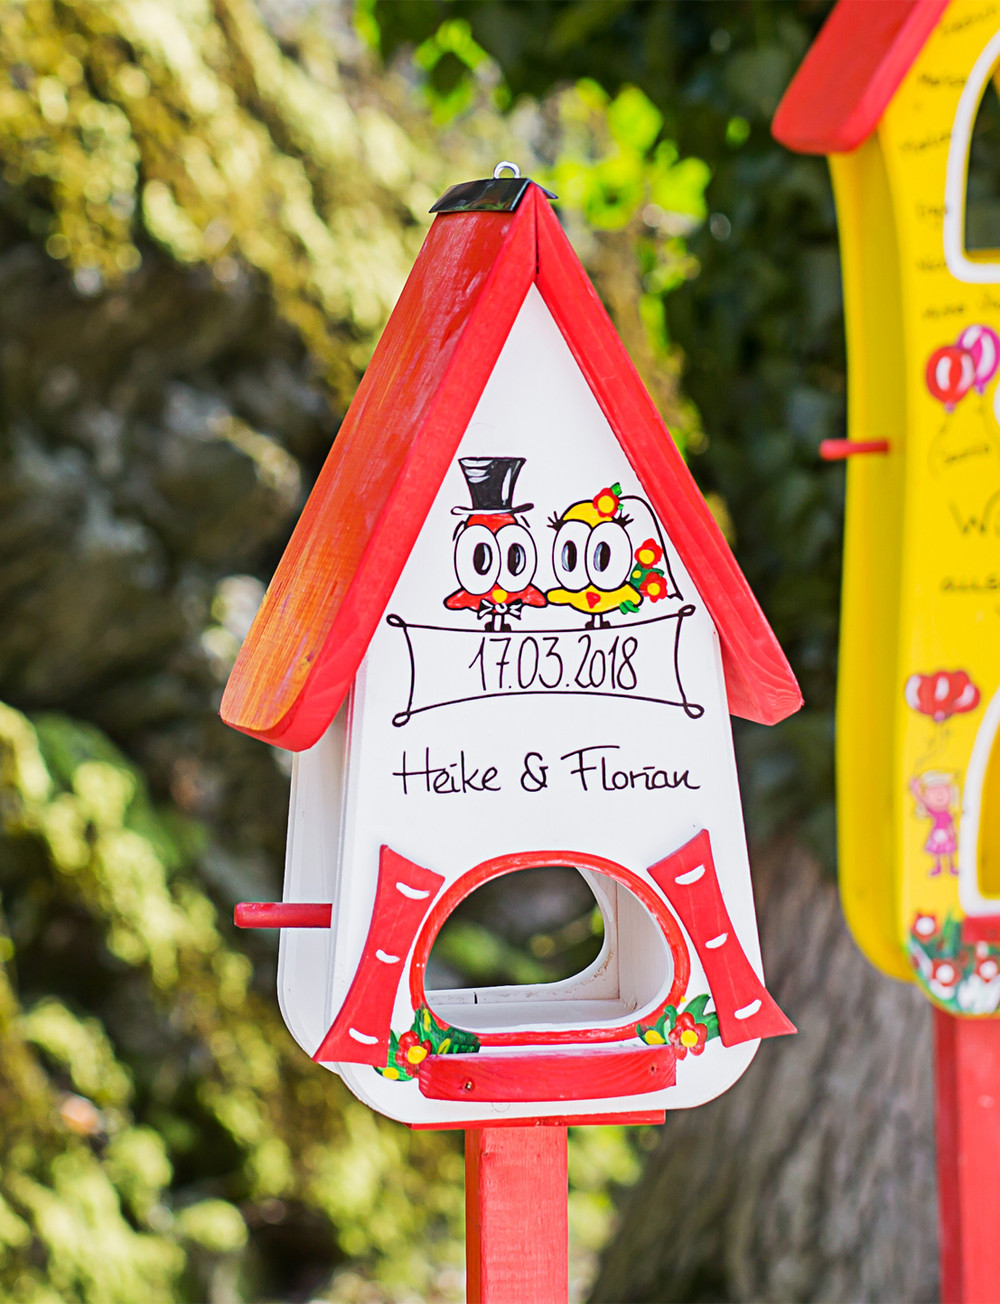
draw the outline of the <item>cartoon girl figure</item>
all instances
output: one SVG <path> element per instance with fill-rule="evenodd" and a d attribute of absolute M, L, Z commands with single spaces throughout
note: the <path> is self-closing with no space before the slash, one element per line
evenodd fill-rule
<path fill-rule="evenodd" d="M 569 606 L 589 617 L 585 629 L 605 628 L 609 623 L 605 614 L 616 611 L 628 616 L 635 614 L 647 598 L 653 603 L 680 595 L 672 575 L 658 523 L 648 503 L 639 496 L 623 495 L 620 483 L 600 490 L 592 499 L 572 503 L 561 515 L 554 515 L 548 524 L 556 531 L 551 560 L 558 585 L 545 593 L 549 604 Z"/>
<path fill-rule="evenodd" d="M 918 816 L 933 821 L 924 849 L 934 860 L 934 867 L 930 872 L 931 877 L 940 875 L 946 860 L 949 874 L 958 875 L 955 857 L 957 849 L 957 833 L 955 815 L 959 805 L 960 795 L 955 773 L 931 770 L 911 779 L 909 787 L 915 801 Z"/>

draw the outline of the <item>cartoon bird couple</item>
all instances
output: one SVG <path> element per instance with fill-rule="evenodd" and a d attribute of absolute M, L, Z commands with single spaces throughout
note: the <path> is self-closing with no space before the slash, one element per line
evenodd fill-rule
<path fill-rule="evenodd" d="M 558 585 L 543 593 L 534 583 L 539 553 L 524 516 L 535 504 L 514 504 L 516 479 L 526 459 L 514 457 L 466 457 L 458 460 L 471 496 L 471 506 L 452 508 L 452 514 L 464 516 L 454 535 L 454 569 L 460 587 L 443 601 L 448 609 L 475 611 L 490 632 L 510 631 L 509 618 L 520 619 L 525 606 L 567 605 L 588 616 L 585 629 L 603 628 L 609 624 L 605 614 L 615 610 L 627 615 L 636 613 L 645 599 L 652 602 L 681 596 L 670 570 L 659 526 L 648 503 L 641 496 L 623 496 L 617 483 L 551 517 L 549 524 L 555 532 L 551 565 Z M 632 516 L 622 508 L 627 503 Z"/>

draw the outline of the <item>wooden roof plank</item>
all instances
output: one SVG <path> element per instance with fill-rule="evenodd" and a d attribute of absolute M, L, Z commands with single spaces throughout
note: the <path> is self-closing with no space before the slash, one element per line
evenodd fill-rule
<path fill-rule="evenodd" d="M 803 699 L 787 660 L 689 470 L 639 376 L 623 344 L 549 205 L 536 196 L 539 251 L 538 288 L 635 471 L 645 492 L 680 555 L 714 621 L 720 637 L 730 713 L 769 725 L 799 709 Z"/>
<path fill-rule="evenodd" d="M 731 712 L 769 724 L 799 709 L 801 694 L 783 653 L 556 217 L 539 188 L 533 184 L 515 212 L 442 215 L 436 219 L 325 463 L 230 676 L 220 711 L 227 724 L 292 751 L 317 742 L 346 695 L 530 286 L 535 283 L 714 619 L 720 638 Z"/>
<path fill-rule="evenodd" d="M 524 203 L 512 214 L 478 213 L 441 216 L 432 226 L 287 547 L 232 672 L 223 697 L 221 713 L 226 724 L 295 751 L 310 745 L 320 736 L 345 695 L 535 274 L 534 207 Z"/>
<path fill-rule="evenodd" d="M 796 152 L 823 154 L 849 152 L 859 147 L 876 129 L 883 113 L 947 7 L 949 0 L 839 0 L 784 94 L 771 126 L 775 139 Z"/>

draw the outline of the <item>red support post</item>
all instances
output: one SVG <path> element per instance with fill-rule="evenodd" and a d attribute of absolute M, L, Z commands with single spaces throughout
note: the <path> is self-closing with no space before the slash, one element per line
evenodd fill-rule
<path fill-rule="evenodd" d="M 981 1304 L 1000 1299 L 1000 1186 L 996 1180 L 1000 1162 L 1000 1019 L 959 1019 L 935 1008 L 936 1130 L 940 1240 L 941 1304 Z"/>
<path fill-rule="evenodd" d="M 526 1125 L 472 1129 L 466 1130 L 466 1243 L 468 1304 L 566 1304 L 568 1296 L 567 1129 L 561 1126 Z"/>

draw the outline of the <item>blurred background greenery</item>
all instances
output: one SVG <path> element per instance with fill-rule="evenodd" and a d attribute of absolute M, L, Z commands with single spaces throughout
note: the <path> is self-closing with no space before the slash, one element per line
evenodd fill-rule
<path fill-rule="evenodd" d="M 817 465 L 819 440 L 844 433 L 842 330 L 833 208 L 823 160 L 787 156 L 768 135 L 777 100 L 829 7 L 824 0 L 121 0 L 0 0 L 0 886 L 0 1298 L 26 1304 L 461 1299 L 462 1159 L 455 1135 L 412 1133 L 370 1114 L 293 1046 L 276 1010 L 274 937 L 237 935 L 230 925 L 233 903 L 280 893 L 288 765 L 283 755 L 224 729 L 216 715 L 221 685 L 426 230 L 429 205 L 451 182 L 484 175 L 506 156 L 559 193 L 559 213 L 801 678 L 807 708 L 779 729 L 738 728 L 747 816 L 758 841 L 789 827 L 832 863 L 832 720 L 842 474 Z M 575 971 L 597 947 L 600 924 L 587 893 L 554 871 L 517 902 L 477 894 L 442 936 L 434 956 L 446 980 L 535 981 Z M 571 1137 L 574 1296 L 584 1297 L 614 1222 L 615 1190 L 636 1180 L 651 1135 L 603 1128 Z"/>

